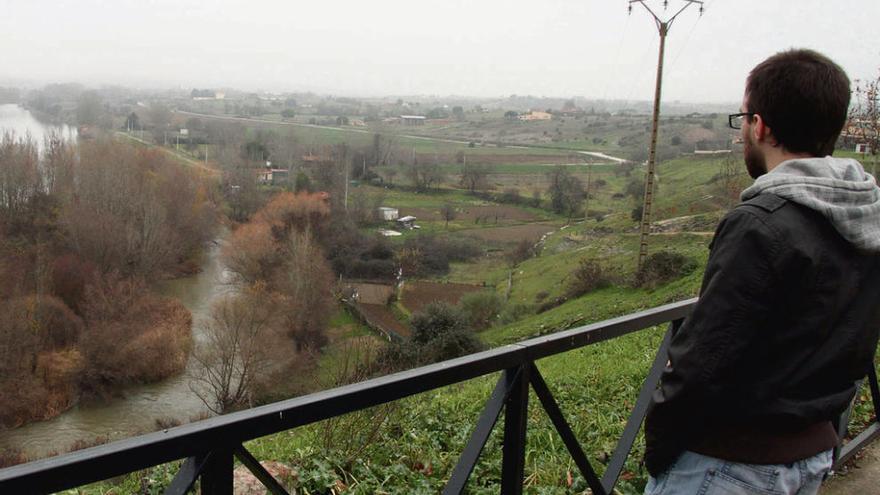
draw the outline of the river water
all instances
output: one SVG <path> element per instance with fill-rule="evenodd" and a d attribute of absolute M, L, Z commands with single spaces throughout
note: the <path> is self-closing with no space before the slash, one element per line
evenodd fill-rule
<path fill-rule="evenodd" d="M 22 137 L 29 136 L 35 140 L 38 145 L 42 145 L 45 137 L 51 133 L 56 133 L 66 139 L 75 140 L 77 135 L 77 128 L 65 125 L 47 125 L 40 122 L 27 110 L 15 104 L 0 104 L 0 134 L 11 131 L 18 137 Z"/>
<path fill-rule="evenodd" d="M 158 383 L 127 387 L 120 396 L 104 401 L 83 402 L 52 420 L 32 423 L 12 430 L 0 430 L 0 449 L 7 448 L 18 450 L 32 458 L 42 457 L 53 452 L 64 452 L 76 441 L 90 441 L 98 437 L 106 437 L 113 440 L 155 430 L 157 419 L 172 419 L 185 422 L 208 411 L 204 404 L 191 390 L 191 381 L 186 372 Z M 192 312 L 194 345 L 199 346 L 201 323 L 207 316 L 211 304 L 220 296 L 230 290 L 229 276 L 219 257 L 225 232 L 206 248 L 199 273 L 193 276 L 159 282 L 155 288 L 160 294 L 177 299 Z M 29 134 L 39 140 L 53 129 L 42 125 L 25 110 L 13 105 L 0 105 L 0 133 L 11 129 L 18 135 Z M 70 136 L 70 128 L 54 128 Z M 187 365 L 188 370 L 196 365 L 191 357 Z"/>

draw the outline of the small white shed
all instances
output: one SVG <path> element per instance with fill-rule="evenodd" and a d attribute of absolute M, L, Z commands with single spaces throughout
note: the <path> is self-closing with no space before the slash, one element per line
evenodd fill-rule
<path fill-rule="evenodd" d="M 382 219 L 386 221 L 390 221 L 397 220 L 399 216 L 399 212 L 397 208 L 387 207 L 378 207 L 379 214 Z"/>

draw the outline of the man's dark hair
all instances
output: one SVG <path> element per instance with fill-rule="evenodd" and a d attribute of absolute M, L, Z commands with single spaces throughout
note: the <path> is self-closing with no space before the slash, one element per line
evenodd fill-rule
<path fill-rule="evenodd" d="M 746 82 L 747 111 L 760 114 L 780 144 L 788 151 L 794 153 L 808 152 L 813 156 L 823 156 L 832 154 L 834 146 L 846 120 L 850 97 L 850 82 L 844 71 L 834 62 L 820 53 L 805 49 L 795 49 L 775 54 L 758 65 L 751 71 Z"/>

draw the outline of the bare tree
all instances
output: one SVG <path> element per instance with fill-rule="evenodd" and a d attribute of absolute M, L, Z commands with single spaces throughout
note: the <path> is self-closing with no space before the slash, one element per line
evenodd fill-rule
<path fill-rule="evenodd" d="M 5 133 L 0 139 L 0 209 L 7 218 L 11 218 L 19 214 L 33 195 L 42 188 L 41 174 L 39 172 L 39 158 L 36 142 L 28 137 L 18 139 L 11 133 Z"/>
<path fill-rule="evenodd" d="M 484 165 L 474 164 L 469 165 L 465 164 L 463 168 L 461 180 L 461 185 L 467 188 L 472 193 L 479 190 L 486 190 L 490 188 L 488 180 L 488 176 L 491 171 L 489 167 Z"/>
<path fill-rule="evenodd" d="M 880 149 L 880 70 L 876 79 L 864 81 L 856 80 L 856 87 L 853 93 L 855 97 L 855 104 L 852 108 L 843 134 L 845 142 L 867 147 L 866 153 L 871 154 L 872 171 L 876 178 L 877 168 L 877 157 Z"/>
<path fill-rule="evenodd" d="M 301 232 L 292 232 L 284 248 L 285 266 L 277 272 L 277 278 L 274 285 L 282 296 L 283 326 L 300 351 L 316 351 L 327 342 L 326 329 L 334 302 L 332 289 L 333 285 L 333 273 L 322 252 L 308 228 Z"/>
<path fill-rule="evenodd" d="M 235 296 L 224 297 L 213 306 L 208 319 L 202 326 L 206 341 L 195 349 L 194 357 L 198 364 L 192 375 L 195 381 L 192 389 L 211 411 L 220 414 L 252 404 L 254 386 L 269 375 L 273 365 L 272 353 L 279 348 L 272 313 L 272 305 L 265 293 L 257 291 Z"/>
<path fill-rule="evenodd" d="M 415 161 L 406 169 L 406 174 L 414 187 L 418 190 L 424 192 L 441 183 L 445 177 L 439 164 L 435 163 L 429 164 L 420 164 L 416 161 Z"/>
<path fill-rule="evenodd" d="M 153 128 L 153 132 L 154 140 L 158 143 L 165 143 L 166 132 L 169 131 L 172 115 L 169 109 L 163 104 L 156 102 L 150 104 L 147 116 Z"/>
<path fill-rule="evenodd" d="M 728 153 L 722 161 L 720 170 L 716 178 L 716 189 L 723 202 L 725 208 L 730 209 L 738 203 L 741 191 L 748 185 L 748 179 L 741 161 L 732 153 Z"/>
<path fill-rule="evenodd" d="M 59 133 L 52 131 L 44 138 L 44 162 L 43 173 L 46 191 L 50 193 L 65 197 L 72 192 L 74 185 L 74 177 L 77 160 L 77 149 L 71 142 L 66 141 Z"/>
<path fill-rule="evenodd" d="M 439 211 L 442 219 L 445 220 L 445 226 L 448 230 L 448 224 L 450 220 L 454 220 L 456 217 L 456 211 L 454 206 L 450 203 L 446 203 L 442 206 L 441 206 Z"/>

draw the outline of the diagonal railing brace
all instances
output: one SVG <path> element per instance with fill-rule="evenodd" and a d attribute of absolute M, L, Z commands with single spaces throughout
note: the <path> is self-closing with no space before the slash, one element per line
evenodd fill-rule
<path fill-rule="evenodd" d="M 654 361 L 642 386 L 633 410 L 628 419 L 622 435 L 602 478 L 602 484 L 607 493 L 611 493 L 615 486 L 626 461 L 631 451 L 632 446 L 644 420 L 651 397 L 659 383 L 660 378 L 668 360 L 668 349 L 671 338 L 683 321 L 682 318 L 671 322 L 655 357 Z"/>
<path fill-rule="evenodd" d="M 543 378 L 536 366 L 532 362 L 531 367 L 530 382 L 538 398 L 551 420 L 578 468 L 594 495 L 606 495 L 606 491 L 585 454 Z"/>
<path fill-rule="evenodd" d="M 475 428 L 459 460 L 454 469 L 449 481 L 443 491 L 444 495 L 462 493 L 485 445 L 497 421 L 501 411 L 520 372 L 518 371 L 505 370 L 499 379 L 478 420 Z"/>

